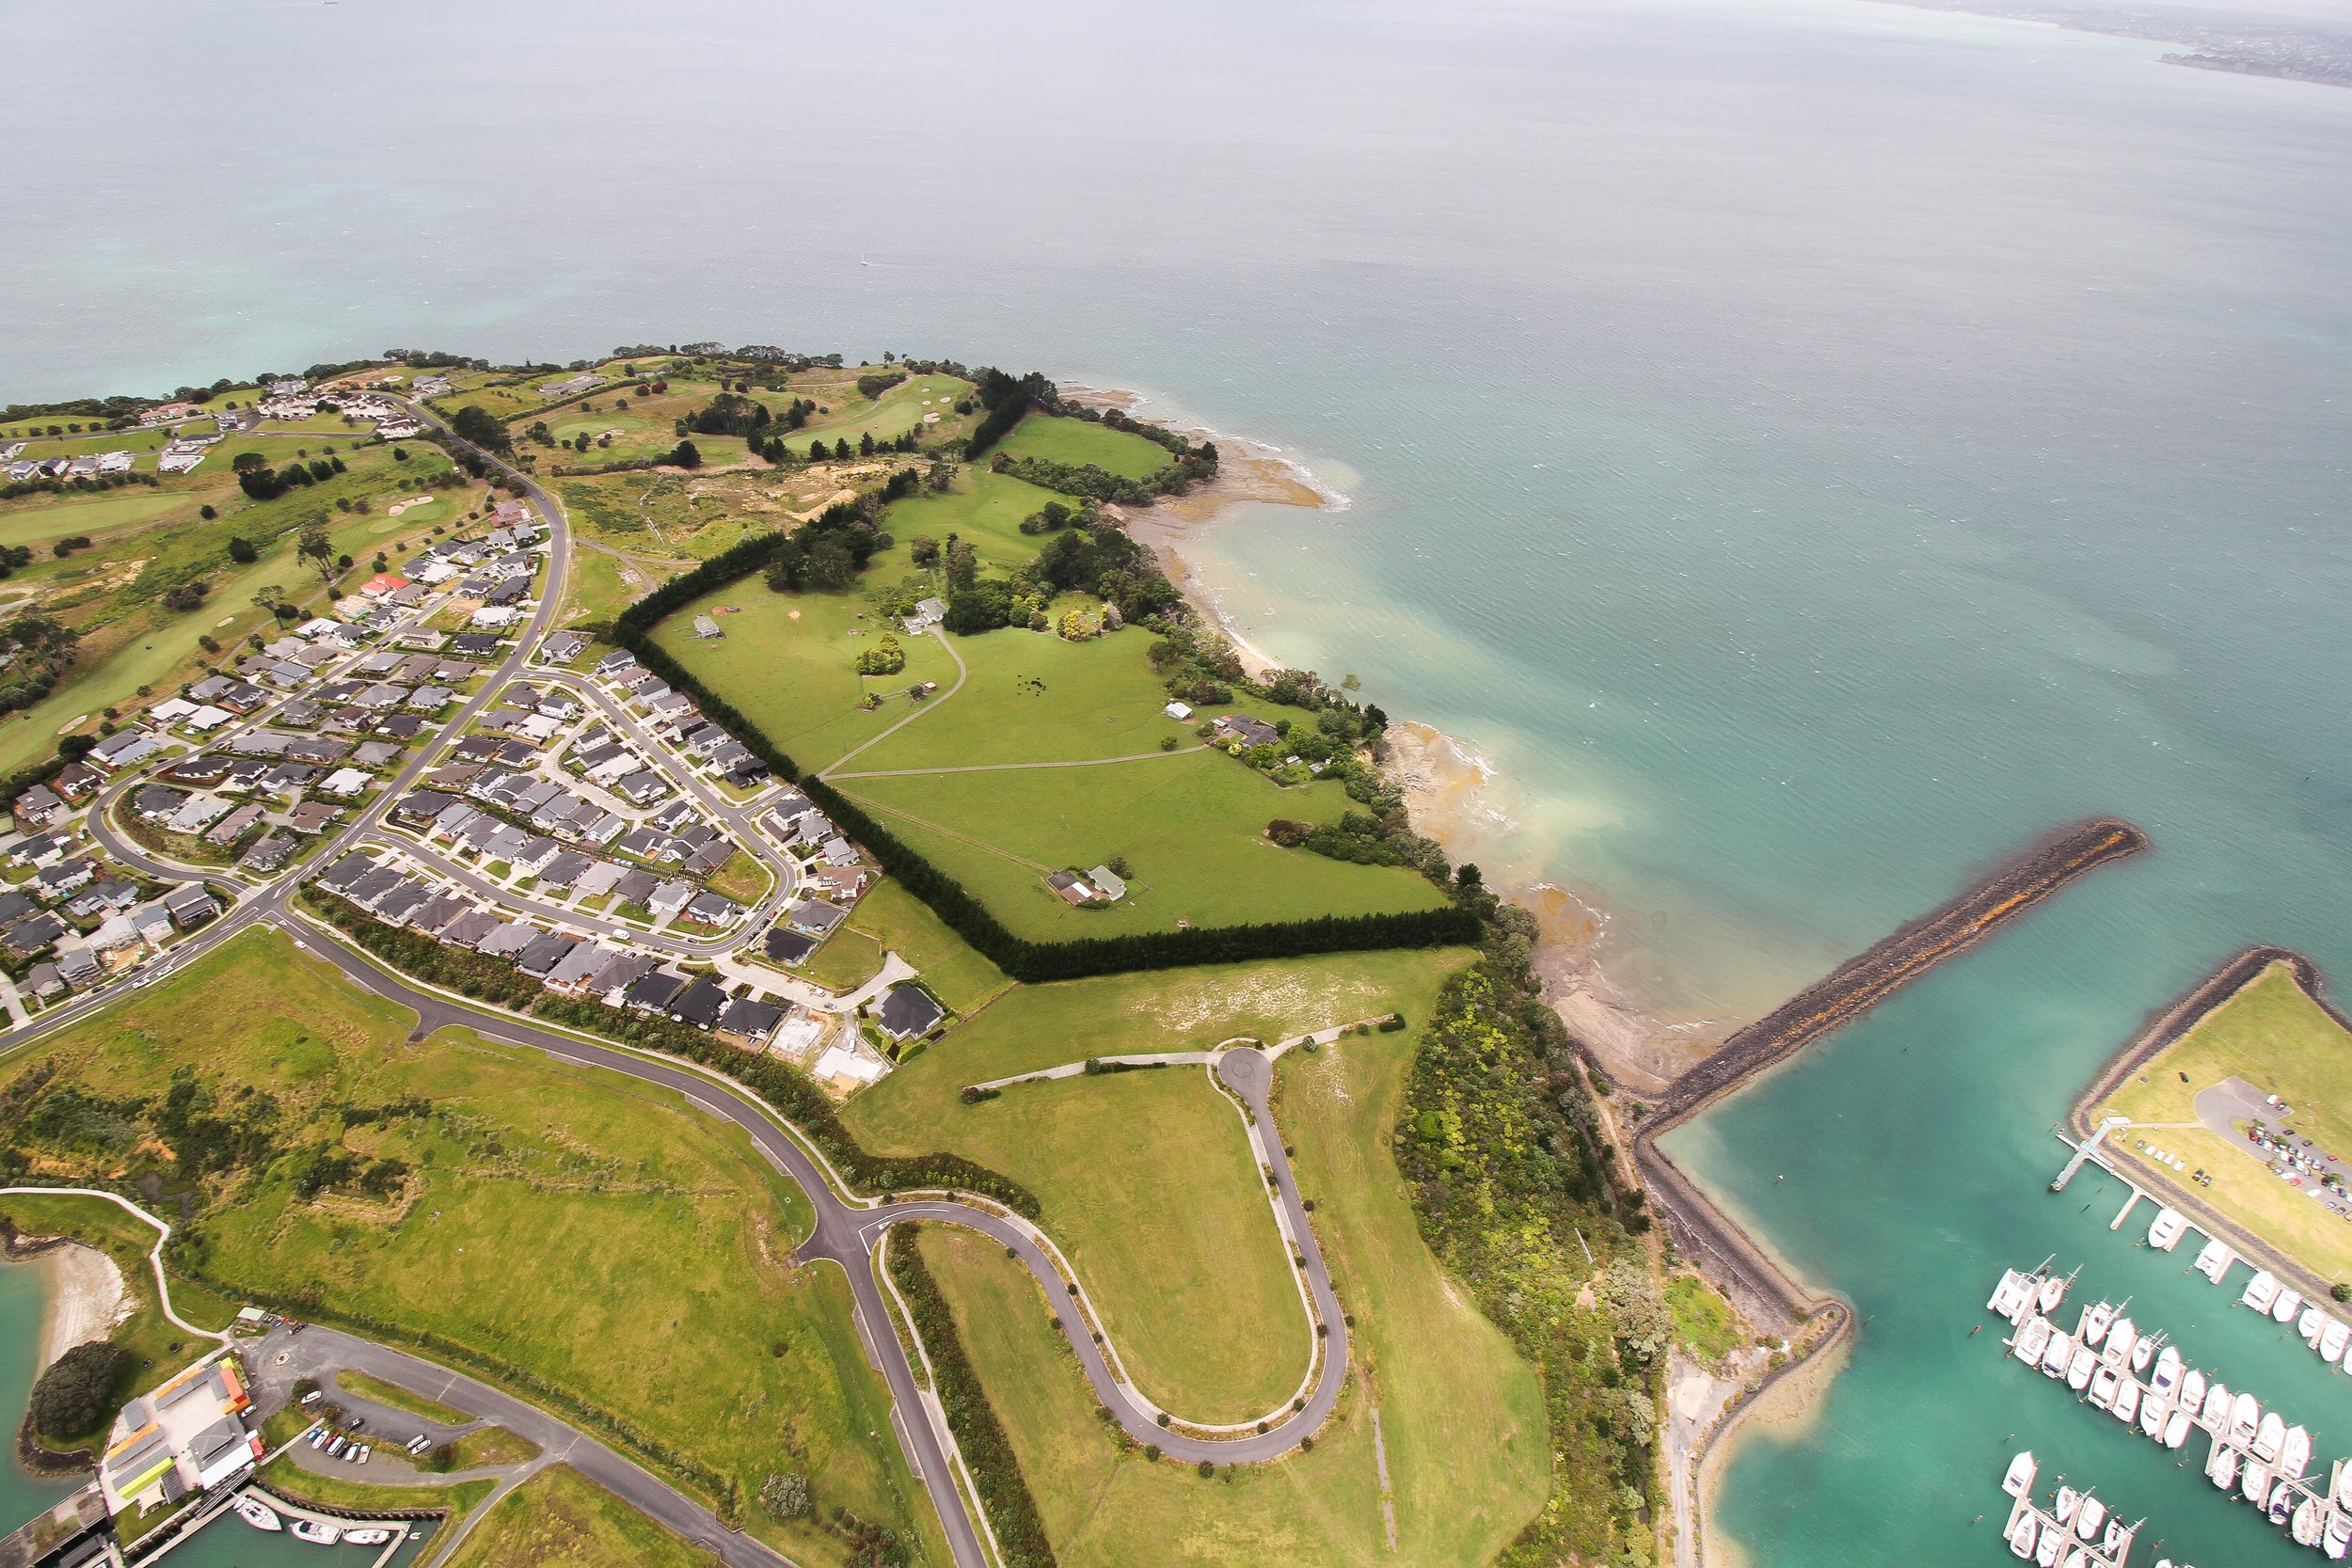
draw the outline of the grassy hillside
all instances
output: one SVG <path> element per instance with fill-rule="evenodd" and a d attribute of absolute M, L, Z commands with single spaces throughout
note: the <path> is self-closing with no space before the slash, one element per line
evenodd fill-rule
<path fill-rule="evenodd" d="M 61 1072 L 8 1137 L 66 1168 L 162 1165 L 175 1184 L 214 1148 L 232 1161 L 203 1175 L 190 1257 L 222 1285 L 453 1344 L 555 1385 L 689 1462 L 682 1480 L 715 1473 L 742 1504 L 778 1469 L 808 1474 L 820 1500 L 909 1535 L 925 1506 L 888 1436 L 887 1396 L 850 1327 L 848 1285 L 834 1271 L 792 1272 L 783 1259 L 808 1222 L 805 1201 L 731 1130 L 628 1078 L 576 1069 L 457 1030 L 405 1044 L 412 1015 L 352 989 L 331 968 L 299 958 L 282 935 L 256 930 L 146 993 L 43 1043 Z M 231 1130 L 169 1133 L 167 1098 L 184 1081 Z M 754 1524 L 803 1561 L 838 1561 L 841 1546 L 811 1527 L 775 1528 Z M 358 1168 L 305 1197 L 305 1174 L 342 1155 Z M 373 1191 L 369 1177 L 393 1160 L 404 1168 Z M 161 1132 L 180 1160 L 164 1162 L 150 1138 Z"/>
<path fill-rule="evenodd" d="M 697 1568 L 719 1560 L 619 1500 L 567 1465 L 557 1465 L 541 1471 L 494 1505 L 450 1560 L 452 1568 Z"/>

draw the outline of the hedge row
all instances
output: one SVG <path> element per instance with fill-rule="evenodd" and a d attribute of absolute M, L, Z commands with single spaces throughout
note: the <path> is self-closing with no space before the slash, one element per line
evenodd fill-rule
<path fill-rule="evenodd" d="M 978 898 L 844 794 L 818 777 L 803 778 L 797 765 L 740 711 L 710 690 L 651 641 L 650 630 L 663 618 L 694 599 L 764 567 L 786 535 L 773 533 L 749 539 L 665 583 L 625 611 L 613 624 L 612 641 L 672 687 L 691 695 L 707 717 L 729 731 L 782 778 L 797 781 L 816 804 L 961 937 L 1012 978 L 1031 983 L 1144 970 L 1267 959 L 1329 952 L 1476 944 L 1481 925 L 1474 911 L 1459 908 L 1140 933 L 1054 942 L 1033 942 L 1014 934 Z"/>
<path fill-rule="evenodd" d="M 348 901 L 313 888 L 303 895 L 314 910 L 394 969 L 470 997 L 479 997 L 516 1011 L 631 1045 L 659 1050 L 713 1069 L 740 1083 L 780 1112 L 822 1152 L 852 1188 L 884 1193 L 950 1188 L 986 1196 L 1033 1219 L 1041 1213 L 1040 1200 L 1025 1186 L 976 1162 L 946 1152 L 895 1158 L 871 1153 L 842 1124 L 833 1101 L 806 1075 L 765 1054 L 751 1053 L 694 1028 L 660 1017 L 610 1007 L 599 1001 L 557 995 L 499 960 L 442 944 L 427 935 L 381 923 Z"/>
<path fill-rule="evenodd" d="M 915 1248 L 921 1226 L 912 1223 L 899 1227 L 887 1254 L 890 1275 L 906 1303 L 935 1375 L 935 1389 L 953 1436 L 968 1466 L 1007 1568 L 1054 1568 L 1058 1562 L 1009 1439 L 969 1360 L 943 1293 Z"/>

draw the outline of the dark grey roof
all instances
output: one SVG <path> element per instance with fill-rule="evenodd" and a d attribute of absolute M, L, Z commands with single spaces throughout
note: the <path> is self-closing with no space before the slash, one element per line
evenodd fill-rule
<path fill-rule="evenodd" d="M 902 983 L 884 995 L 878 1016 L 882 1027 L 896 1037 L 904 1038 L 925 1034 L 946 1016 L 939 1004 L 917 987 Z"/>

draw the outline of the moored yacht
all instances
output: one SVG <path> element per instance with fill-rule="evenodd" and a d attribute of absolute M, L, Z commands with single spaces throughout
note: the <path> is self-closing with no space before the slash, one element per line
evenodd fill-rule
<path fill-rule="evenodd" d="M 2098 1539 L 2102 1528 L 2108 1518 L 2108 1511 L 2104 1501 L 2087 1494 L 2074 1522 L 2074 1528 L 2078 1537 L 2087 1542 Z"/>
<path fill-rule="evenodd" d="M 2037 1471 L 2037 1465 L 2030 1450 L 2024 1450 L 2016 1454 L 2010 1464 L 2001 1484 L 2003 1492 L 2014 1498 L 2026 1496 L 2031 1489 Z"/>
<path fill-rule="evenodd" d="M 2167 1420 L 2163 1437 L 2165 1447 L 2169 1449 L 2177 1450 L 2184 1447 L 2194 1426 L 2191 1417 L 2185 1409 L 2176 1409 Z"/>
<path fill-rule="evenodd" d="M 2021 1306 L 2031 1299 L 2031 1283 L 2015 1270 L 2007 1268 L 1986 1306 L 1986 1309 L 2015 1322 Z"/>
<path fill-rule="evenodd" d="M 2323 1329 L 2317 1348 L 2323 1359 L 2330 1364 L 2341 1363 L 2348 1345 L 2352 1345 L 2352 1330 L 2342 1322 L 2330 1319 Z"/>
<path fill-rule="evenodd" d="M 2200 1411 L 2200 1420 L 2218 1440 L 2224 1436 L 2230 1415 L 2232 1397 L 2226 1386 L 2217 1380 L 2210 1386 Z"/>
<path fill-rule="evenodd" d="M 2320 1544 L 2323 1527 L 2323 1517 L 2321 1506 L 2316 1499 L 2306 1497 L 2296 1506 L 2292 1518 L 2291 1534 L 2296 1544 L 2308 1547 L 2314 1546 Z"/>
<path fill-rule="evenodd" d="M 379 1545 L 390 1542 L 394 1536 L 392 1530 L 385 1528 L 368 1527 L 344 1531 L 342 1538 L 342 1544 L 359 1545 Z"/>
<path fill-rule="evenodd" d="M 2337 1509 L 2352 1515 L 2352 1461 L 2338 1462 L 2331 1492 L 2332 1499 Z"/>
<path fill-rule="evenodd" d="M 2273 1526 L 2283 1526 L 2287 1524 L 2294 1505 L 2296 1495 L 2290 1483 L 2282 1480 L 2273 1483 L 2265 1511 L 2266 1518 Z"/>
<path fill-rule="evenodd" d="M 2052 1275 L 2042 1279 L 2038 1288 L 2037 1304 L 2043 1315 L 2048 1316 L 2056 1312 L 2072 1282 L 2072 1276 Z"/>
<path fill-rule="evenodd" d="M 231 1508 L 241 1519 L 259 1529 L 273 1532 L 282 1531 L 284 1527 L 278 1513 L 264 1502 L 250 1493 L 240 1493 L 232 1501 Z"/>
<path fill-rule="evenodd" d="M 2060 1526 L 2070 1525 L 2082 1501 L 2082 1494 L 2069 1485 L 2060 1484 L 2056 1492 L 2052 1512 L 2054 1517 Z"/>
<path fill-rule="evenodd" d="M 2074 1353 L 2075 1346 L 2071 1338 L 2062 1334 L 2052 1333 L 2040 1361 L 2040 1369 L 2044 1374 L 2054 1378 L 2063 1377 Z"/>
<path fill-rule="evenodd" d="M 2188 1227 L 2185 1216 L 2169 1207 L 2161 1208 L 2149 1228 L 2148 1240 L 2149 1245 L 2158 1250 L 2171 1251 Z"/>
<path fill-rule="evenodd" d="M 2275 1464 L 2280 1456 L 2285 1434 L 2285 1422 L 2276 1411 L 2265 1413 L 2260 1419 L 2256 1433 L 2249 1446 L 2254 1456 L 2267 1464 Z"/>
<path fill-rule="evenodd" d="M 2282 1289 L 2273 1303 L 2270 1311 L 2275 1322 L 2284 1324 L 2294 1321 L 2302 1303 L 2299 1292 L 2292 1289 Z"/>
<path fill-rule="evenodd" d="M 2079 1393 L 2085 1391 L 2090 1384 L 2097 1362 L 2096 1353 L 2086 1347 L 2075 1349 L 2067 1368 L 2065 1380 L 2068 1387 Z"/>
<path fill-rule="evenodd" d="M 2113 1397 L 2110 1408 L 2119 1420 L 2128 1425 L 2136 1419 L 2141 1401 L 2141 1386 L 2135 1381 L 2125 1379 L 2121 1382 Z"/>
<path fill-rule="evenodd" d="M 2228 1440 L 2235 1447 L 2249 1448 L 2259 1429 L 2261 1415 L 2260 1403 L 2249 1393 L 2240 1392 L 2231 1401 L 2228 1428 Z"/>
<path fill-rule="evenodd" d="M 2247 1500 L 2262 1507 L 2269 1496 L 2273 1479 L 2269 1466 L 2249 1457 L 2244 1464 L 2241 1478 L 2241 1493 Z"/>
<path fill-rule="evenodd" d="M 2069 1535 L 2063 1526 L 2054 1523 L 2044 1523 L 2033 1556 L 2038 1568 L 2058 1568 L 2060 1551 L 2069 1544 Z"/>
<path fill-rule="evenodd" d="M 2352 1514 L 2339 1510 L 2331 1510 L 2328 1512 L 2322 1534 L 2321 1550 L 2331 1560 L 2343 1560 L 2352 1546 Z"/>
<path fill-rule="evenodd" d="M 2077 1337 L 2080 1342 L 2088 1346 L 2096 1346 L 2103 1342 L 2111 1324 L 2115 1322 L 2117 1309 L 2113 1305 L 2102 1300 L 2086 1308 L 2078 1324 Z"/>
<path fill-rule="evenodd" d="M 2102 1366 L 2095 1369 L 2090 1379 L 2088 1398 L 2092 1405 L 2110 1410 L 2123 1381 L 2113 1369 Z"/>
<path fill-rule="evenodd" d="M 2141 1336 L 2134 1347 L 2130 1357 L 2132 1370 L 2135 1373 L 2146 1371 L 2157 1352 L 2159 1342 L 2157 1336 Z"/>
<path fill-rule="evenodd" d="M 2011 1353 L 2018 1360 L 2030 1366 L 2038 1363 L 2050 1339 L 2053 1331 L 2048 1320 L 2037 1316 L 2027 1320 L 2010 1342 Z"/>
<path fill-rule="evenodd" d="M 2128 1315 L 2118 1318 L 2109 1332 L 2106 1348 L 2102 1354 L 2102 1361 L 2106 1367 L 2120 1370 L 2126 1369 L 2130 1355 L 2138 1341 L 2136 1326 Z"/>
<path fill-rule="evenodd" d="M 2296 1323 L 2296 1331 L 2307 1343 L 2316 1348 L 2328 1321 L 2326 1315 L 2314 1305 L 2307 1304 L 2298 1318 Z"/>
<path fill-rule="evenodd" d="M 2020 1560 L 2030 1560 L 2033 1556 L 2038 1528 L 2037 1516 L 2028 1511 L 2020 1514 L 2008 1537 L 2010 1548 L 2013 1556 Z"/>
<path fill-rule="evenodd" d="M 2172 1405 L 2152 1392 L 2142 1401 L 2138 1420 L 2142 1433 L 2153 1440 L 2161 1441 L 2164 1429 L 2173 1410 Z"/>
<path fill-rule="evenodd" d="M 2162 1397 L 2172 1397 L 2178 1392 L 2182 1374 L 2182 1357 L 2173 1347 L 2168 1345 L 2155 1354 L 2150 1380 L 2150 1392 Z"/>
<path fill-rule="evenodd" d="M 2209 1239 L 2201 1251 L 2193 1266 L 2213 1284 L 2219 1285 L 2235 1259 L 2229 1248 L 2217 1239 Z"/>
<path fill-rule="evenodd" d="M 292 1524 L 292 1534 L 297 1539 L 313 1544 L 331 1545 L 341 1540 L 340 1527 L 321 1521 L 298 1518 Z"/>
<path fill-rule="evenodd" d="M 2260 1312 L 2267 1312 L 2277 1299 L 2280 1288 L 2279 1281 L 2267 1270 L 2260 1270 L 2250 1278 L 2240 1298 L 2241 1304 Z"/>
<path fill-rule="evenodd" d="M 2193 1413 L 2201 1411 L 2206 1395 L 2207 1379 L 2201 1370 L 2189 1369 L 2183 1373 L 2179 1397 L 2181 1404 Z"/>
<path fill-rule="evenodd" d="M 2217 1442 L 2208 1463 L 2206 1473 L 2216 1485 L 2226 1492 L 2233 1488 L 2238 1479 L 2239 1469 L 2239 1456 L 2237 1450 Z"/>
<path fill-rule="evenodd" d="M 2311 1439 L 2309 1432 L 2299 1424 L 2288 1428 L 2284 1434 L 2281 1450 L 2278 1463 L 2279 1471 L 2283 1476 L 2299 1480 L 2308 1468 L 2311 1453 Z"/>

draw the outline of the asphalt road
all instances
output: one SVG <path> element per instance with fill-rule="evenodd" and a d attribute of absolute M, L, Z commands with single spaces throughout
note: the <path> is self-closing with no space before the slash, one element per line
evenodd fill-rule
<path fill-rule="evenodd" d="M 899 1418 L 894 1423 L 909 1463 L 929 1491 L 959 1568 L 987 1568 L 988 1560 L 883 1300 L 872 1258 L 890 1227 L 914 1220 L 961 1225 L 989 1236 L 1021 1259 L 1056 1303 L 1072 1301 L 1073 1291 L 1037 1227 L 994 1209 L 941 1197 L 871 1204 L 844 1199 L 825 1169 L 756 1102 L 736 1085 L 661 1060 L 555 1033 L 515 1018 L 465 1006 L 380 969 L 342 943 L 340 935 L 291 912 L 289 901 L 300 875 L 244 894 L 236 907 L 168 956 L 163 968 L 175 968 L 264 921 L 301 931 L 310 950 L 361 986 L 414 1010 L 419 1036 L 453 1024 L 565 1061 L 600 1068 L 676 1091 L 702 1110 L 741 1127 L 767 1160 L 803 1188 L 817 1219 L 795 1259 L 841 1266 L 850 1285 L 862 1338 L 889 1389 Z M 1248 1108 L 1258 1158 L 1272 1173 L 1274 1202 L 1325 1338 L 1311 1385 L 1294 1408 L 1267 1412 L 1263 1433 L 1248 1422 L 1231 1438 L 1203 1437 L 1159 1424 L 1161 1410 L 1120 1379 L 1087 1326 L 1092 1309 L 1060 1311 L 1059 1323 L 1098 1399 L 1132 1437 L 1180 1462 L 1250 1463 L 1279 1457 L 1315 1431 L 1337 1404 L 1349 1357 L 1345 1322 L 1281 1145 L 1269 1102 L 1271 1062 L 1258 1050 L 1228 1052 L 1216 1066 L 1219 1078 Z M 533 481 L 498 465 L 516 478 L 551 531 L 548 582 L 526 632 L 488 682 L 367 808 L 309 863 L 305 874 L 326 866 L 378 827 L 389 806 L 504 683 L 521 673 L 560 609 L 570 535 L 560 506 Z M 613 1480 L 589 1472 L 636 1506 L 698 1540 L 703 1530 L 670 1515 L 692 1505 L 629 1463 L 597 1447 L 616 1467 Z M 112 1001 L 130 982 L 117 981 L 0 1036 L 0 1055 L 71 1024 Z M 112 854 L 161 879 L 191 880 L 195 869 L 155 861 L 105 827 L 103 811 L 91 813 L 92 830 Z M 483 1385 L 459 1404 L 489 1414 L 493 1407 L 544 1423 L 552 1419 Z M 312 1342 L 381 1361 L 430 1366 L 389 1348 L 338 1335 Z M 749 810 L 706 800 L 705 804 L 751 835 Z M 759 1556 L 727 1560 L 770 1563 L 783 1560 L 758 1547 Z M 441 423 L 428 409 L 403 404 L 429 423 Z M 364 1359 L 342 1364 L 373 1370 Z"/>
<path fill-rule="evenodd" d="M 735 1532 L 707 1511 L 613 1449 L 534 1407 L 479 1381 L 407 1353 L 315 1324 L 295 1331 L 279 1328 L 245 1347 L 244 1355 L 270 1406 L 291 1400 L 294 1383 L 306 1377 L 326 1385 L 337 1371 L 357 1370 L 389 1381 L 514 1433 L 538 1446 L 549 1460 L 565 1464 L 675 1532 L 716 1555 L 731 1568 L 792 1568 L 791 1560 L 751 1537 Z M 341 1402 L 369 1414 L 371 1436 L 381 1431 L 380 1443 L 394 1443 L 393 1433 L 423 1433 L 445 1438 L 450 1431 L 339 1392 Z M 366 1473 L 354 1468 L 349 1479 L 363 1479 Z"/>

